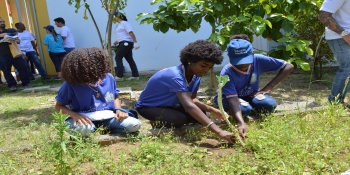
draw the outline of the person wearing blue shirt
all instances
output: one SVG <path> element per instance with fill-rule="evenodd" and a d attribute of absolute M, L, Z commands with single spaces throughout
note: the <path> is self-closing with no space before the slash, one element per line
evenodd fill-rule
<path fill-rule="evenodd" d="M 209 70 L 216 64 L 221 64 L 223 58 L 221 49 L 212 42 L 204 40 L 198 40 L 189 44 L 180 51 L 180 60 L 182 64 L 161 70 L 154 74 L 149 80 L 139 99 L 135 105 L 135 108 L 140 115 L 151 121 L 152 127 L 157 127 L 178 128 L 191 123 L 199 123 L 205 126 L 222 138 L 232 143 L 233 134 L 222 130 L 209 119 L 204 112 L 209 112 L 214 116 L 223 121 L 223 117 L 219 110 L 213 107 L 204 104 L 195 98 L 201 81 L 201 77 L 206 75 Z"/>
<path fill-rule="evenodd" d="M 48 46 L 48 49 L 49 55 L 55 67 L 56 73 L 57 71 L 57 78 L 56 76 L 55 80 L 61 80 L 61 65 L 63 61 L 63 59 L 66 53 L 65 49 L 63 47 L 63 41 L 62 36 L 58 35 L 55 30 L 53 26 L 49 25 L 44 27 L 46 29 L 47 35 L 44 36 L 44 44 Z"/>
<path fill-rule="evenodd" d="M 277 105 L 275 99 L 268 95 L 276 85 L 289 75 L 295 66 L 282 60 L 258 54 L 253 54 L 253 48 L 248 36 L 244 34 L 236 35 L 231 37 L 230 42 L 227 47 L 228 55 L 230 59 L 230 63 L 228 65 L 224 66 L 220 74 L 221 76 L 228 75 L 229 80 L 222 89 L 222 98 L 223 106 L 225 111 L 230 111 L 235 120 L 241 120 L 243 116 L 249 115 L 253 109 L 258 113 L 265 112 L 273 112 Z M 266 86 L 259 90 L 259 77 L 264 72 L 269 72 L 271 71 L 279 71 L 275 78 L 272 79 Z M 214 98 L 214 102 L 218 104 L 217 94 Z M 245 132 L 247 131 L 245 127 Z"/>
<path fill-rule="evenodd" d="M 62 85 L 56 97 L 56 101 L 55 109 L 69 116 L 67 120 L 70 124 L 70 128 L 74 129 L 84 136 L 88 136 L 90 133 L 95 131 L 97 127 L 103 126 L 112 133 L 135 132 L 139 130 L 141 126 L 141 122 L 137 119 L 133 117 L 129 117 L 130 115 L 129 111 L 121 108 L 121 103 L 118 97 L 119 90 L 116 85 L 113 75 L 109 73 L 110 69 L 108 58 L 104 50 L 96 48 L 78 48 L 80 49 L 75 49 L 66 56 L 62 64 L 62 77 L 65 81 Z"/>

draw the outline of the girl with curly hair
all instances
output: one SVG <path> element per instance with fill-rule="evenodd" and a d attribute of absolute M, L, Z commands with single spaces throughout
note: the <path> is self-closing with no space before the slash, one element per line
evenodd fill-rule
<path fill-rule="evenodd" d="M 65 81 L 62 85 L 56 97 L 56 101 L 55 109 L 69 116 L 67 120 L 70 124 L 70 128 L 74 129 L 84 136 L 88 136 L 89 133 L 94 132 L 97 127 L 103 126 L 112 133 L 131 132 L 135 132 L 139 130 L 141 126 L 141 122 L 137 119 L 137 116 L 131 117 L 129 115 L 133 116 L 129 111 L 121 108 L 121 103 L 118 97 L 119 90 L 116 85 L 114 78 L 110 73 L 110 68 L 107 55 L 103 50 L 96 48 L 78 48 L 67 54 L 61 66 L 62 73 L 62 77 Z"/>
<path fill-rule="evenodd" d="M 213 107 L 204 104 L 195 98 L 201 81 L 201 77 L 206 75 L 209 70 L 216 64 L 221 64 L 223 58 L 221 49 L 212 42 L 204 40 L 198 40 L 189 44 L 180 51 L 180 60 L 182 64 L 161 70 L 153 75 L 149 80 L 137 103 L 134 105 L 139 114 L 151 121 L 152 127 L 169 127 L 180 128 L 186 124 L 195 123 L 199 123 L 205 126 L 222 138 L 232 143 L 232 138 L 233 134 L 223 131 L 206 116 L 205 112 L 209 112 L 222 121 L 223 117 L 219 110 Z"/>

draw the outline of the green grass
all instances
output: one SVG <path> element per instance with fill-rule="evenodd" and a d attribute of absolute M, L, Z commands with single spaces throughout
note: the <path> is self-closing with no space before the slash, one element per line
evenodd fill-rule
<path fill-rule="evenodd" d="M 349 128 L 350 124 L 349 112 L 338 106 L 326 105 L 325 100 L 329 91 L 332 74 L 326 75 L 325 82 L 312 83 L 309 91 L 309 79 L 308 74 L 303 73 L 299 74 L 293 74 L 275 88 L 271 95 L 281 100 L 290 100 L 311 99 L 324 106 L 319 111 L 305 112 L 303 108 L 291 113 L 280 113 L 266 117 L 262 122 L 250 122 L 248 136 L 245 149 L 238 144 L 228 145 L 210 132 L 189 131 L 184 135 L 167 134 L 159 137 L 132 137 L 125 141 L 102 147 L 90 140 L 86 141 L 82 144 L 73 144 L 67 137 L 63 142 L 72 153 L 64 155 L 65 160 L 73 169 L 72 174 L 294 174 L 339 174 L 350 168 L 350 132 Z M 55 167 L 57 163 L 55 156 L 58 148 L 53 148 L 53 143 L 62 143 L 58 139 L 58 133 L 55 127 L 58 121 L 52 116 L 56 93 L 48 92 L 22 93 L 23 92 L 7 93 L 7 88 L 0 88 L 0 174 L 56 174 Z M 142 90 L 149 77 L 142 77 L 140 81 L 118 82 L 119 87 L 131 86 L 135 90 Z M 209 87 L 208 76 L 201 85 L 201 91 L 216 92 Z M 51 85 L 58 86 L 57 81 L 37 81 L 32 82 L 36 85 Z M 274 74 L 265 74 L 261 79 L 262 85 L 272 79 Z M 123 105 L 127 107 L 134 103 L 135 99 L 123 99 Z M 19 151 L 17 148 L 33 145 L 37 146 L 30 150 Z M 142 119 L 143 124 L 142 132 L 150 128 L 148 122 Z M 205 99 L 206 103 L 211 104 L 211 99 Z"/>

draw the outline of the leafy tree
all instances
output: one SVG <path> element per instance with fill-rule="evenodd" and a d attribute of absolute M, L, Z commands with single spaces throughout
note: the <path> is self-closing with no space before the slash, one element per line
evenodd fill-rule
<path fill-rule="evenodd" d="M 296 21 L 295 19 L 304 17 L 314 10 L 312 7 L 316 0 L 248 0 L 215 0 L 211 1 L 199 0 L 152 0 L 151 5 L 158 4 L 158 9 L 152 13 L 140 13 L 137 17 L 141 24 L 153 24 L 154 30 L 164 33 L 171 29 L 181 32 L 191 29 L 193 32 L 197 32 L 201 26 L 202 20 L 210 24 L 213 33 L 208 34 L 209 39 L 221 46 L 224 51 L 231 35 L 236 34 L 247 34 L 253 40 L 254 35 L 262 37 L 266 39 L 286 43 L 277 47 L 271 54 L 279 58 L 284 59 L 297 65 L 304 70 L 310 70 L 309 64 L 305 60 L 305 53 L 313 56 L 313 51 L 309 46 L 312 42 L 296 38 L 292 35 Z"/>
<path fill-rule="evenodd" d="M 80 8 L 82 7 L 86 8 L 84 10 L 84 19 L 87 20 L 88 18 L 86 12 L 88 12 L 92 19 L 99 36 L 100 41 L 101 45 L 102 48 L 107 50 L 109 57 L 112 74 L 115 75 L 113 59 L 111 36 L 112 34 L 112 26 L 114 19 L 114 15 L 117 10 L 121 10 L 125 8 L 128 0 L 100 0 L 102 6 L 106 11 L 108 15 L 108 18 L 106 30 L 105 41 L 102 40 L 102 38 L 100 30 L 91 11 L 90 6 L 87 2 L 87 0 L 68 0 L 68 4 L 71 5 L 74 3 L 74 7 L 76 8 L 75 12 L 77 13 Z"/>
<path fill-rule="evenodd" d="M 325 40 L 323 36 L 325 30 L 325 26 L 318 19 L 319 12 L 320 6 L 323 0 L 318 0 L 318 2 L 312 5 L 310 13 L 302 18 L 296 18 L 295 25 L 294 29 L 296 33 L 296 38 L 301 39 L 306 39 L 311 41 L 310 48 L 315 51 L 313 58 L 313 71 L 314 79 L 318 80 L 322 79 L 323 73 L 323 65 L 334 61 L 333 54 Z"/>

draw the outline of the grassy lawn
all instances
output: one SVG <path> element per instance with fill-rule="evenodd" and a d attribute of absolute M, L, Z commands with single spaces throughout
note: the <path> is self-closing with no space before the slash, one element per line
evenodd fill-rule
<path fill-rule="evenodd" d="M 324 81 L 310 82 L 310 72 L 295 71 L 284 81 L 275 88 L 271 95 L 280 101 L 287 100 L 291 101 L 312 100 L 323 107 L 316 111 L 306 111 L 302 109 L 287 113 L 280 112 L 267 117 L 261 122 L 249 122 L 249 132 L 246 147 L 242 147 L 238 144 L 228 145 L 210 132 L 190 130 L 182 135 L 178 135 L 170 133 L 158 137 L 138 136 L 130 137 L 123 142 L 102 147 L 90 140 L 80 141 L 82 140 L 70 141 L 66 134 L 62 135 L 58 130 L 60 121 L 53 117 L 56 93 L 47 91 L 27 93 L 18 92 L 14 93 L 7 93 L 7 87 L 0 87 L 0 174 L 64 174 L 68 172 L 76 174 L 218 174 L 338 174 L 350 169 L 350 120 L 348 111 L 339 106 L 327 105 L 326 100 L 335 72 L 330 70 L 324 74 Z M 142 90 L 150 76 L 144 76 L 138 81 L 117 82 L 119 87 L 131 86 L 133 90 Z M 215 94 L 215 90 L 209 87 L 209 76 L 206 76 L 201 86 L 201 90 L 209 95 Z M 128 96 L 122 96 L 123 107 L 131 109 L 136 99 L 128 99 Z M 37 80 L 32 83 L 37 86 L 48 85 L 59 86 L 59 82 Z M 274 77 L 274 74 L 264 74 L 261 78 L 261 87 Z M 149 123 L 141 118 L 143 124 L 141 133 L 151 128 Z M 203 100 L 208 104 L 212 104 L 211 98 Z"/>

